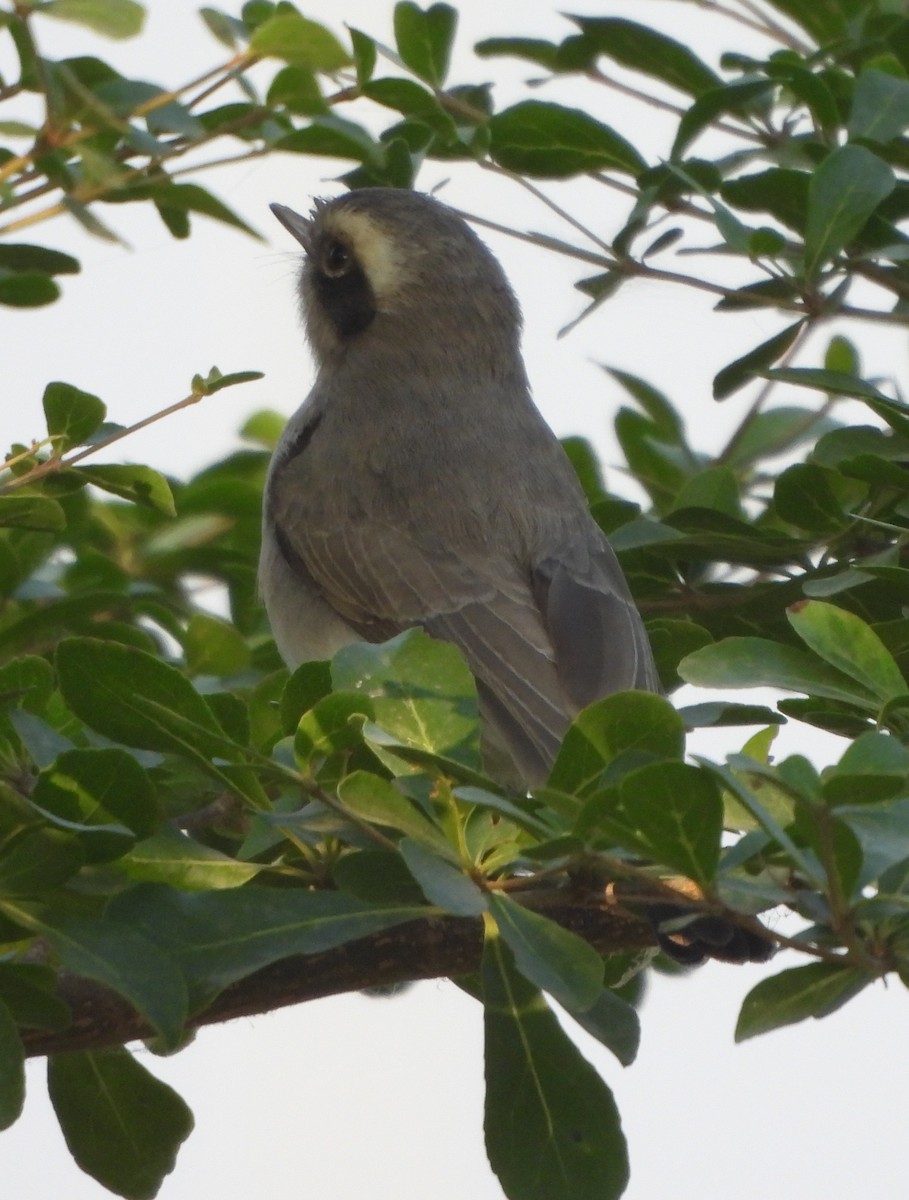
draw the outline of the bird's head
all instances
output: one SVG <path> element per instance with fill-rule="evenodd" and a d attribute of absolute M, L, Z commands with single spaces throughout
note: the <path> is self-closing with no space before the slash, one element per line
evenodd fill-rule
<path fill-rule="evenodd" d="M 425 195 L 400 189 L 372 188 L 352 192 L 335 199 L 317 202 L 308 219 L 279 203 L 270 206 L 276 217 L 300 243 L 306 252 L 300 278 L 300 293 L 306 329 L 318 362 L 325 363 L 356 346 L 373 354 L 386 352 L 423 357 L 440 351 L 450 358 L 469 355 L 478 361 L 517 354 L 520 316 L 516 300 L 496 259 L 461 217 L 444 205 Z"/>

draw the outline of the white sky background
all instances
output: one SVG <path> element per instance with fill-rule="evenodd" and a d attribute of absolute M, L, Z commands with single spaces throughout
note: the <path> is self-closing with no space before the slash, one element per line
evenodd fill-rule
<path fill-rule="evenodd" d="M 145 1061 L 188 1099 L 198 1122 L 161 1194 L 162 1200 L 237 1200 L 255 1193 L 273 1200 L 385 1200 L 499 1200 L 501 1192 L 486 1164 L 482 1140 L 482 1033 L 480 1008 L 448 983 L 421 984 L 393 1002 L 345 996 L 202 1032 L 193 1046 L 173 1059 Z M 263 369 L 264 381 L 222 393 L 117 447 L 121 455 L 184 476 L 230 450 L 245 416 L 265 406 L 290 414 L 307 392 L 313 375 L 298 327 L 294 290 L 297 250 L 266 209 L 274 199 L 306 212 L 313 195 L 336 193 L 343 166 L 288 154 L 201 179 L 266 236 L 265 244 L 198 217 L 189 242 L 172 241 L 154 213 L 139 206 L 103 206 L 99 213 L 130 242 L 132 252 L 88 237 L 63 218 L 16 235 L 73 252 L 84 262 L 82 276 L 63 279 L 63 300 L 42 311 L 3 310 L 0 331 L 5 384 L 0 442 L 25 441 L 42 433 L 41 396 L 47 380 L 60 378 L 103 397 L 112 419 L 128 424 L 184 396 L 196 371 Z M 905 993 L 899 984 L 873 987 L 839 1014 L 733 1047 L 732 1034 L 741 997 L 767 969 L 706 966 L 685 980 L 655 979 L 644 1008 L 640 1059 L 626 1071 L 580 1030 L 577 1039 L 614 1088 L 629 1139 L 633 1170 L 628 1200 L 748 1200 L 901 1195 L 905 1186 L 905 1115 L 909 1108 Z M 682 404 L 698 447 L 716 450 L 746 410 L 741 393 L 719 407 L 709 397 L 715 370 L 780 328 L 772 314 L 715 315 L 708 296 L 647 281 L 631 283 L 598 316 L 558 343 L 555 332 L 578 312 L 583 299 L 571 286 L 585 268 L 480 230 L 502 261 L 525 309 L 525 354 L 538 403 L 558 434 L 584 432 L 612 463 L 611 419 L 623 396 L 594 363 L 605 362 L 643 376 Z M 176 86 L 221 61 L 222 51 L 183 0 L 151 0 L 147 32 L 133 43 L 103 43 L 74 26 L 38 21 L 40 44 L 51 58 L 93 52 L 133 76 Z M 0 1177 L 9 1200 L 98 1200 L 109 1193 L 74 1167 L 44 1094 L 43 1063 L 31 1064 L 26 1116 L 0 1139 Z M 501 80 L 500 103 L 520 98 L 532 66 L 476 60 L 469 49 L 479 38 L 501 33 L 561 39 L 570 29 L 549 0 L 463 1 L 453 81 Z M 441 198 L 492 219 L 569 238 L 571 231 L 516 186 L 472 170 L 430 163 L 418 180 L 426 190 L 449 178 Z M 757 50 L 753 36 L 677 0 L 606 0 L 585 10 L 657 22 L 711 62 L 728 46 Z M 668 150 L 667 127 L 653 111 L 603 89 L 592 111 L 657 156 Z M 392 3 L 316 0 L 305 12 L 339 31 L 344 20 L 390 43 Z M 549 191 L 609 238 L 623 221 L 624 202 L 594 184 Z M 902 371 L 905 339 L 865 328 L 858 335 L 876 371 Z M 591 104 L 592 85 L 568 79 L 542 94 L 565 103 Z M 817 740 L 821 762 L 841 752 L 836 739 Z M 787 750 L 806 750 L 803 726 L 788 735 Z M 669 257 L 667 267 L 697 270 L 697 262 Z M 724 752 L 712 736 L 707 753 Z"/>

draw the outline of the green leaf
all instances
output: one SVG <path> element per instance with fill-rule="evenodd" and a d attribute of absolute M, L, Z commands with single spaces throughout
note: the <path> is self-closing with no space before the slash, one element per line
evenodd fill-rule
<path fill-rule="evenodd" d="M 571 15 L 570 19 L 579 26 L 586 39 L 595 46 L 598 51 L 624 66 L 657 79 L 689 95 L 696 96 L 705 91 L 721 86 L 722 80 L 685 45 L 645 25 L 619 18 L 597 17 L 583 17 Z"/>
<path fill-rule="evenodd" d="M 674 761 L 649 764 L 625 775 L 617 789 L 612 788 L 591 798 L 580 819 L 584 827 L 597 830 L 626 849 L 679 871 L 705 887 L 712 882 L 718 865 L 723 821 L 723 806 L 719 790 L 712 777 L 691 765 Z"/>
<path fill-rule="evenodd" d="M 15 1123 L 21 1113 L 24 1104 L 25 1092 L 24 1049 L 18 1034 L 16 1024 L 6 1005 L 0 999 L 0 1132 Z"/>
<path fill-rule="evenodd" d="M 187 1012 L 186 988 L 172 958 L 128 926 L 106 919 L 65 918 L 59 921 L 32 916 L 27 923 L 43 935 L 62 964 L 74 973 L 103 983 L 128 1000 L 156 1029 L 169 1044 L 175 1045 L 179 1042 Z"/>
<path fill-rule="evenodd" d="M 891 74 L 871 68 L 862 69 L 856 82 L 848 124 L 849 139 L 865 139 L 881 143 L 887 142 L 903 134 L 909 126 L 909 81 Z"/>
<path fill-rule="evenodd" d="M 417 749 L 445 756 L 474 769 L 480 767 L 478 707 L 474 680 L 459 651 L 451 644 L 431 638 L 420 630 L 414 628 L 383 644 L 355 643 L 339 651 L 332 660 L 332 677 L 335 688 L 371 698 L 377 725 L 398 740 Z"/>
<path fill-rule="evenodd" d="M 250 650 L 244 638 L 234 625 L 207 613 L 195 612 L 191 617 L 184 636 L 183 643 L 188 668 L 193 675 L 206 674 L 224 677 L 238 674 L 250 665 Z"/>
<path fill-rule="evenodd" d="M 546 786 L 581 797 L 596 784 L 605 768 L 621 753 L 634 751 L 662 758 L 680 758 L 684 750 L 684 729 L 681 719 L 668 701 L 654 694 L 643 692 L 629 692 L 603 698 L 583 710 L 575 719 L 566 735 Z"/>
<path fill-rule="evenodd" d="M 120 832 L 146 838 L 157 826 L 160 816 L 150 778 L 136 760 L 124 750 L 114 747 L 102 749 L 77 749 L 64 752 L 39 775 L 32 796 L 33 802 L 45 812 L 88 830 L 88 837 L 81 841 L 90 861 L 101 861 L 106 855 L 92 853 L 93 827 L 103 836 L 104 828 L 119 823 Z M 130 836 L 126 847 L 120 846 L 120 852 L 133 843 L 134 837 Z"/>
<path fill-rule="evenodd" d="M 634 1008 L 608 988 L 603 988 L 594 1004 L 586 1011 L 569 1010 L 572 1017 L 586 1032 L 608 1048 L 624 1067 L 630 1065 L 636 1057 L 640 1041 L 640 1020 Z"/>
<path fill-rule="evenodd" d="M 84 855 L 76 839 L 63 831 L 36 824 L 15 826 L 15 822 L 4 818 L 2 825 L 3 840 L 0 846 L 0 897 L 35 896 L 55 888 L 73 876 L 84 863 Z"/>
<path fill-rule="evenodd" d="M 790 623 L 802 640 L 822 659 L 884 701 L 907 695 L 907 684 L 895 661 L 878 636 L 860 617 L 825 602 L 812 600 L 791 607 L 787 614 Z"/>
<path fill-rule="evenodd" d="M 671 152 L 672 159 L 679 158 L 703 130 L 712 124 L 719 115 L 730 112 L 746 116 L 755 106 L 754 102 L 770 100 L 773 84 L 769 79 L 753 79 L 733 83 L 703 91 L 695 102 L 682 116 Z"/>
<path fill-rule="evenodd" d="M 190 990 L 190 1011 L 199 1011 L 226 986 L 279 959 L 292 955 L 318 953 L 424 916 L 426 909 L 411 905 L 375 906 L 342 893 L 266 888 L 254 884 L 228 890 L 184 893 L 156 884 L 142 884 L 116 896 L 107 908 L 111 919 L 124 924 L 171 954 L 183 971 Z"/>
<path fill-rule="evenodd" d="M 366 164 L 378 164 L 381 160 L 381 150 L 378 144 L 362 126 L 329 113 L 329 116 L 316 117 L 306 126 L 280 138 L 274 143 L 274 149 L 288 152 L 349 159 Z"/>
<path fill-rule="evenodd" d="M 856 145 L 845 145 L 833 151 L 814 172 L 809 189 L 807 220 L 805 232 L 805 267 L 809 278 L 816 278 L 822 267 L 836 257 L 859 232 L 875 210 L 894 189 L 896 180 L 890 167 L 866 148 Z"/>
<path fill-rule="evenodd" d="M 873 979 L 860 969 L 834 963 L 822 962 L 793 968 L 763 980 L 752 989 L 744 1000 L 735 1031 L 735 1040 L 739 1042 L 768 1031 L 812 1017 L 819 1019 L 831 1014 L 856 995 Z"/>
<path fill-rule="evenodd" d="M 100 399 L 69 384 L 61 382 L 52 382 L 46 386 L 43 398 L 43 406 L 49 434 L 55 439 L 54 446 L 58 452 L 63 452 L 75 446 L 85 443 L 99 428 L 106 416 L 106 407 Z"/>
<path fill-rule="evenodd" d="M 433 4 L 425 11 L 420 9 L 417 4 L 404 0 L 394 6 L 394 31 L 397 48 L 402 60 L 416 75 L 435 87 L 441 87 L 447 74 L 452 46 L 457 26 L 458 14 L 456 9 L 446 4 L 440 3 Z"/>
<path fill-rule="evenodd" d="M 898 405 L 895 401 L 866 381 L 854 375 L 838 371 L 812 368 L 778 368 L 761 373 L 767 378 L 776 381 L 865 400 L 883 402 L 889 405 Z M 909 407 L 899 405 L 898 407 L 909 417 Z"/>
<path fill-rule="evenodd" d="M 767 368 L 781 357 L 793 345 L 800 333 L 804 324 L 804 320 L 799 320 L 745 354 L 719 371 L 713 381 L 713 395 L 715 400 L 724 400 L 740 388 L 751 381 L 755 375 Z"/>
<path fill-rule="evenodd" d="M 0 273 L 5 271 L 49 276 L 64 274 L 74 274 L 80 272 L 80 265 L 77 259 L 60 251 L 30 244 L 18 243 L 2 243 L 0 247 Z"/>
<path fill-rule="evenodd" d="M 356 771 L 344 777 L 337 787 L 338 798 L 347 810 L 366 821 L 394 829 L 426 848 L 449 858 L 453 857 L 453 850 L 441 830 L 426 817 L 417 806 L 388 781 L 365 771 Z"/>
<path fill-rule="evenodd" d="M 313 71 L 332 73 L 352 64 L 350 56 L 333 34 L 323 26 L 295 12 L 280 12 L 256 27 L 250 40 L 250 50 L 260 56 L 277 58 L 294 65 Z"/>
<path fill-rule="evenodd" d="M 377 59 L 377 49 L 375 41 L 370 37 L 354 27 L 349 27 L 351 41 L 357 76 L 357 82 L 360 87 L 372 78 Z"/>
<path fill-rule="evenodd" d="M 165 1177 L 173 1170 L 179 1148 L 194 1127 L 191 1111 L 175 1091 L 154 1077 L 121 1046 L 97 1051 L 83 1051 L 52 1056 L 48 1064 L 48 1085 L 51 1100 L 69 1149 L 79 1167 L 111 1191 L 130 1200 L 149 1200 L 156 1195 Z"/>
<path fill-rule="evenodd" d="M 134 0 L 49 0 L 38 9 L 42 14 L 86 26 L 95 32 L 115 40 L 129 39 L 141 32 L 145 18 L 144 6 Z"/>
<path fill-rule="evenodd" d="M 429 90 L 412 80 L 388 77 L 374 80 L 364 85 L 363 92 L 369 99 L 422 122 L 444 135 L 454 137 L 455 129 L 453 120 Z"/>
<path fill-rule="evenodd" d="M 30 308 L 43 306 L 52 303 L 60 296 L 60 289 L 47 275 L 23 272 L 5 274 L 0 271 L 0 304 L 12 307 Z"/>
<path fill-rule="evenodd" d="M 542 915 L 517 903 L 504 894 L 489 893 L 488 906 L 502 937 L 514 957 L 515 965 L 522 975 L 537 987 L 549 993 L 569 1010 L 583 1012 L 591 1008 L 599 998 L 603 984 L 603 962 L 599 954 L 582 938 Z"/>
<path fill-rule="evenodd" d="M 837 670 L 802 650 L 760 638 L 732 637 L 704 647 L 687 656 L 679 665 L 679 674 L 687 682 L 701 687 L 730 688 L 766 686 L 818 696 L 876 711 L 879 706 L 875 693 L 854 683 L 848 674 Z"/>
<path fill-rule="evenodd" d="M 12 659 L 0 668 L 0 696 L 4 707 L 13 706 L 20 706 L 33 713 L 39 713 L 44 710 L 55 686 L 53 670 L 47 660 L 36 655 L 26 655 Z M 4 507 L 0 499 L 0 513 Z"/>
<path fill-rule="evenodd" d="M 167 884 L 182 891 L 199 891 L 238 887 L 246 883 L 265 868 L 261 864 L 241 861 L 204 844 L 171 827 L 165 827 L 137 844 L 117 862 L 117 868 L 134 882 L 153 882 Z"/>
<path fill-rule="evenodd" d="M 634 176 L 647 165 L 633 146 L 612 129 L 580 110 L 542 101 L 523 101 L 493 116 L 489 123 L 491 139 L 490 152 L 495 161 L 505 168 L 531 177 L 561 179 L 597 170 L 613 170 Z"/>
<path fill-rule="evenodd" d="M 57 646 L 56 661 L 60 689 L 75 714 L 93 729 L 117 742 L 143 749 L 186 754 L 207 763 L 210 756 L 237 757 L 238 749 L 224 734 L 209 705 L 178 670 L 153 655 L 139 649 L 93 638 L 67 638 Z"/>
<path fill-rule="evenodd" d="M 617 1111 L 610 1090 L 569 1039 L 539 993 L 514 969 L 508 950 L 497 936 L 487 937 L 482 970 L 485 1016 L 486 1104 L 484 1126 L 489 1160 L 509 1200 L 554 1200 L 555 1196 L 573 1200 L 618 1200 L 628 1181 L 627 1153 Z"/>
<path fill-rule="evenodd" d="M 57 501 L 43 496 L 23 496 L 0 496 L 0 528 L 14 528 L 38 532 L 58 532 L 66 527 L 66 519 L 63 509 Z"/>
<path fill-rule="evenodd" d="M 774 486 L 774 507 L 781 518 L 799 528 L 823 534 L 829 534 L 841 529 L 848 524 L 850 519 L 831 484 L 837 478 L 835 474 L 815 463 L 794 463 L 779 475 Z"/>
<path fill-rule="evenodd" d="M 772 0 L 773 7 L 783 13 L 805 29 L 820 46 L 848 34 L 848 19 L 857 12 L 857 6 L 849 0 L 833 0 L 829 3 L 818 3 L 818 0 Z"/>
<path fill-rule="evenodd" d="M 481 58 L 486 58 L 502 56 L 515 57 L 532 62 L 554 73 L 559 67 L 559 46 L 554 43 L 540 39 L 519 37 L 495 37 L 482 40 L 474 45 L 474 53 Z"/>
<path fill-rule="evenodd" d="M 487 894 L 467 875 L 444 858 L 438 856 L 419 842 L 405 837 L 400 843 L 400 850 L 406 865 L 429 902 L 456 916 L 479 917 L 487 908 Z"/>
<path fill-rule="evenodd" d="M 316 760 L 353 750 L 361 744 L 363 719 L 371 714 L 371 705 L 368 698 L 352 693 L 339 691 L 326 696 L 301 718 L 294 735 L 294 753 L 300 771 L 309 771 Z"/>
<path fill-rule="evenodd" d="M 245 24 L 239 20 L 210 7 L 202 7 L 199 11 L 200 16 L 208 29 L 216 39 L 233 52 L 246 39 L 247 33 Z"/>
<path fill-rule="evenodd" d="M 652 421 L 660 438 L 669 442 L 684 445 L 684 426 L 680 414 L 664 394 L 641 378 L 617 368 L 604 367 L 608 374 L 619 383 L 638 403 L 647 417 Z"/>
<path fill-rule="evenodd" d="M 128 464 L 117 464 L 105 465 L 93 464 L 73 468 L 86 482 L 109 493 L 161 512 L 170 517 L 177 516 L 170 486 L 165 477 L 148 466 Z"/>

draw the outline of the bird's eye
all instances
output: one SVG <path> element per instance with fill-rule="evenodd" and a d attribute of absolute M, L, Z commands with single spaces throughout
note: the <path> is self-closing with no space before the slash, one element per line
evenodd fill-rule
<path fill-rule="evenodd" d="M 344 244 L 337 240 L 332 240 L 327 246 L 322 258 L 322 272 L 329 277 L 340 277 L 347 273 L 353 264 L 352 257 Z"/>

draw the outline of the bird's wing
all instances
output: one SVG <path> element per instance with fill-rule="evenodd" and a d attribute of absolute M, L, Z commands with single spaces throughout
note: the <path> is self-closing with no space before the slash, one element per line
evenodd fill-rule
<path fill-rule="evenodd" d="M 272 514 L 279 551 L 307 588 L 316 591 L 363 639 L 378 642 L 416 625 L 460 648 L 477 680 L 484 717 L 525 781 L 537 782 L 545 778 L 570 719 L 578 708 L 600 695 L 627 687 L 654 687 L 643 668 L 650 661 L 646 638 L 614 558 L 596 573 L 586 561 L 587 579 L 554 557 L 543 559 L 536 567 L 520 564 L 503 553 L 470 551 L 459 555 L 408 528 L 394 527 L 373 519 L 337 521 L 331 529 L 294 519 L 292 495 L 278 486 L 272 492 Z M 611 569 L 618 573 L 619 587 L 611 589 Z"/>

